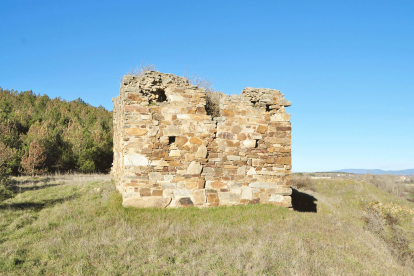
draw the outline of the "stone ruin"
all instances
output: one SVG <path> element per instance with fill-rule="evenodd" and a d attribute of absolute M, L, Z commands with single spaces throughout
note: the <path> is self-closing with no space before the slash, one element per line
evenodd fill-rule
<path fill-rule="evenodd" d="M 291 105 L 278 90 L 258 88 L 245 88 L 240 95 L 229 96 L 219 92 L 208 92 L 204 88 L 189 84 L 186 78 L 153 71 L 149 71 L 140 76 L 126 75 L 122 81 L 119 96 L 113 99 L 114 109 L 114 161 L 112 171 L 117 189 L 122 193 L 124 206 L 147 207 L 185 207 L 189 206 L 204 207 L 262 203 L 279 205 L 291 208 L 291 180 L 291 131 L 290 114 L 285 113 L 285 107 Z"/>

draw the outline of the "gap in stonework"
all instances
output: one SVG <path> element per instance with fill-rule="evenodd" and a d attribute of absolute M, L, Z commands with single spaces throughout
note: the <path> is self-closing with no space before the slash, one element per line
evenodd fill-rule
<path fill-rule="evenodd" d="M 168 137 L 169 141 L 168 144 L 170 145 L 174 143 L 175 143 L 175 141 L 176 137 L 174 136 L 170 136 Z"/>
<path fill-rule="evenodd" d="M 167 101 L 167 97 L 164 90 L 160 89 L 157 89 L 154 93 L 156 96 L 156 102 L 163 102 Z"/>

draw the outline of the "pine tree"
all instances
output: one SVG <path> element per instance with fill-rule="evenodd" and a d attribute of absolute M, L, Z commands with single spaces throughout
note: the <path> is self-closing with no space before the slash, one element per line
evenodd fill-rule
<path fill-rule="evenodd" d="M 38 140 L 33 140 L 30 144 L 29 150 L 27 155 L 24 155 L 22 158 L 21 165 L 23 170 L 21 171 L 25 174 L 34 176 L 36 174 L 41 174 L 47 171 L 48 170 L 44 168 L 44 163 L 46 159 L 45 150 L 40 144 Z"/>

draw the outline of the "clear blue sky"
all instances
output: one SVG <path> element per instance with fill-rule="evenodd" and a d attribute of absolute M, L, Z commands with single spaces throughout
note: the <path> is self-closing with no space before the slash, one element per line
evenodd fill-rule
<path fill-rule="evenodd" d="M 187 70 L 214 81 L 215 88 L 228 94 L 239 94 L 244 87 L 262 87 L 280 89 L 294 105 L 286 110 L 292 114 L 293 138 L 293 171 L 324 171 L 348 168 L 383 169 L 414 169 L 414 1 L 187 1 L 64 1 L 0 0 L 1 21 L 0 28 L 0 85 L 3 89 L 32 90 L 36 93 L 72 100 L 80 97 L 94 106 L 102 105 L 112 111 L 111 99 L 118 94 L 120 77 L 143 61 L 155 64 L 159 71 L 181 75 Z"/>

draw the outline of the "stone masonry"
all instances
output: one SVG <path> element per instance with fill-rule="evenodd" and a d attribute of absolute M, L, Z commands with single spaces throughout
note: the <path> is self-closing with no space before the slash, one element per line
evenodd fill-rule
<path fill-rule="evenodd" d="M 221 93 L 208 92 L 203 88 L 189 84 L 187 79 L 170 74 L 150 71 L 139 77 L 128 75 L 123 77 L 119 96 L 113 99 L 114 107 L 114 160 L 112 172 L 115 179 L 117 189 L 122 193 L 124 206 L 147 207 L 184 207 L 191 206 L 202 207 L 264 203 L 291 207 L 291 133 L 290 114 L 285 113 L 285 107 L 291 105 L 278 90 L 258 88 L 245 88 L 240 95 L 229 96 Z"/>

